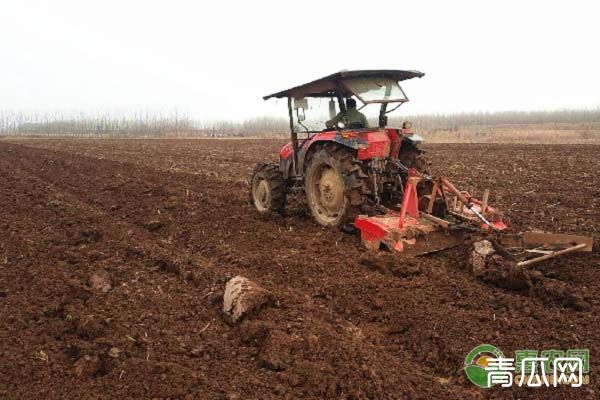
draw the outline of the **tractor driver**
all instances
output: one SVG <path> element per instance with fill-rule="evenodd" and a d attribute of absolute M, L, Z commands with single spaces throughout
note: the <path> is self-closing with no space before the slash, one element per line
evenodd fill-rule
<path fill-rule="evenodd" d="M 356 109 L 356 101 L 352 98 L 347 98 L 346 101 L 346 112 L 340 112 L 332 119 L 326 122 L 327 128 L 336 128 L 339 121 L 341 121 L 349 127 L 360 128 L 368 128 L 368 122 L 366 116 Z"/>

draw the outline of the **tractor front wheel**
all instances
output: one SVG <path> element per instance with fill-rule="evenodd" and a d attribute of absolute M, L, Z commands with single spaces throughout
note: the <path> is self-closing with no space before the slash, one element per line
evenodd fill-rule
<path fill-rule="evenodd" d="M 251 181 L 251 201 L 259 212 L 264 212 L 271 211 L 282 212 L 285 207 L 286 198 L 285 187 L 285 181 L 282 174 L 279 169 L 278 165 L 274 164 L 258 164 L 255 168 Z"/>
<path fill-rule="evenodd" d="M 338 147 L 329 147 L 317 151 L 312 157 L 306 171 L 305 178 L 305 189 L 309 207 L 315 220 L 322 226 L 332 227 L 354 222 L 354 218 L 360 213 L 360 208 L 364 201 L 363 195 L 364 191 L 363 179 L 367 177 L 356 163 L 353 154 L 349 149 Z"/>

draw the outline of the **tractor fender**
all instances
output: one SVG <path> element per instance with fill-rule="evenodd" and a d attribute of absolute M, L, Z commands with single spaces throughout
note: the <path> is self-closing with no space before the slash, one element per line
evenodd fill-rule
<path fill-rule="evenodd" d="M 298 162 L 303 172 L 306 169 L 305 160 L 320 144 L 330 143 L 334 143 L 358 152 L 359 146 L 368 144 L 369 143 L 359 137 L 345 138 L 337 132 L 326 132 L 326 133 L 318 135 L 313 138 L 316 140 L 310 140 L 302 149 L 299 153 L 299 158 Z"/>

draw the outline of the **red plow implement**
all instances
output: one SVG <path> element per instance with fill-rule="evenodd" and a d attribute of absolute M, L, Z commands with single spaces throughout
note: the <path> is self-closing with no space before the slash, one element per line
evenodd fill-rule
<path fill-rule="evenodd" d="M 460 191 L 444 177 L 434 178 L 421 174 L 414 170 L 409 170 L 409 177 L 404 190 L 403 201 L 399 212 L 386 209 L 386 214 L 373 216 L 359 215 L 355 221 L 355 227 L 360 230 L 363 244 L 372 251 L 384 247 L 392 251 L 424 254 L 437 251 L 459 244 L 467 232 L 497 232 L 505 230 L 507 226 L 502 220 L 502 214 L 497 210 L 488 204 L 489 190 L 485 191 L 481 200 L 471 196 L 468 192 Z M 420 197 L 417 189 L 420 183 L 427 183 L 426 187 L 431 187 L 431 192 Z"/>

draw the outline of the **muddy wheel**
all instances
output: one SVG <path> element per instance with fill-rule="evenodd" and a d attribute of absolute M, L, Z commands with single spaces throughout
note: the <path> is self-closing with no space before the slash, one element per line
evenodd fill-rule
<path fill-rule="evenodd" d="M 285 187 L 285 181 L 278 165 L 274 164 L 258 164 L 255 169 L 251 181 L 252 188 L 251 191 L 251 201 L 259 212 L 275 211 L 280 213 L 285 207 L 286 198 Z"/>
<path fill-rule="evenodd" d="M 351 150 L 334 146 L 318 150 L 311 158 L 305 174 L 305 188 L 308 204 L 314 219 L 321 225 L 329 227 L 341 226 L 353 222 L 355 217 L 360 213 L 360 208 L 365 200 L 364 193 L 364 181 L 367 177 L 362 171 Z"/>

